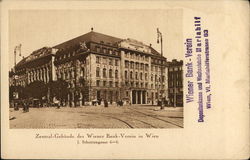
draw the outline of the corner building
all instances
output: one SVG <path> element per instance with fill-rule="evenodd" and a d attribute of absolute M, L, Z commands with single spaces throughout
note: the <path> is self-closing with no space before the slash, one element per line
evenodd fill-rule
<path fill-rule="evenodd" d="M 121 39 L 92 31 L 81 36 L 65 42 L 54 47 L 58 50 L 55 56 L 55 67 L 56 77 L 64 80 L 69 83 L 70 92 L 68 96 L 68 102 L 77 105 L 82 105 L 90 102 L 96 100 L 106 99 L 110 104 L 118 100 L 122 100 L 126 103 L 137 104 L 146 104 L 150 103 L 155 104 L 163 90 L 163 97 L 167 97 L 167 79 L 166 58 L 161 56 L 157 51 L 153 49 L 151 45 L 146 45 L 136 40 L 130 39 Z M 162 77 L 164 81 L 161 87 L 161 67 L 162 69 Z"/>
<path fill-rule="evenodd" d="M 94 100 L 106 100 L 111 103 L 121 100 L 129 104 L 157 104 L 157 100 L 162 96 L 165 100 L 168 96 L 167 87 L 167 59 L 163 57 L 150 45 L 146 45 L 136 40 L 130 39 L 122 39 L 95 32 L 93 31 L 50 48 L 49 57 L 49 61 L 45 63 L 45 68 L 50 67 L 45 70 L 41 70 L 44 74 L 47 70 L 52 80 L 62 79 L 69 83 L 69 92 L 65 104 L 72 106 L 79 106 L 90 103 Z M 31 72 L 26 72 L 27 82 L 35 81 L 31 67 Z M 163 84 L 161 87 L 161 78 L 163 80 Z M 48 81 L 46 77 L 44 81 Z"/>

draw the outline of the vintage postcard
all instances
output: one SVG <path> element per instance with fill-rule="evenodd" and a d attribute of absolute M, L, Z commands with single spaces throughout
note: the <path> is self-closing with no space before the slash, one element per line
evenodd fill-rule
<path fill-rule="evenodd" d="M 1 148 L 2 158 L 9 159 L 132 159 L 244 159 L 249 157 L 249 4 L 245 1 L 221 1 L 216 2 L 202 1 L 23 1 L 1 1 L 1 8 Z"/>

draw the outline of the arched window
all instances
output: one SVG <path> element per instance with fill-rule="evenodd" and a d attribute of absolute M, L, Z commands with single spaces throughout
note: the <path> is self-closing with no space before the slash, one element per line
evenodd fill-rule
<path fill-rule="evenodd" d="M 115 73 L 115 78 L 118 78 L 118 70 L 116 70 Z"/>
<path fill-rule="evenodd" d="M 134 72 L 130 71 L 130 79 L 133 79 L 133 73 Z"/>
<path fill-rule="evenodd" d="M 100 77 L 100 68 L 98 66 L 96 69 L 96 77 Z"/>
<path fill-rule="evenodd" d="M 138 79 L 138 73 L 136 71 L 135 78 Z"/>
<path fill-rule="evenodd" d="M 106 68 L 104 68 L 103 71 L 103 77 L 107 78 L 105 77 L 107 77 L 106 71 Z"/>
<path fill-rule="evenodd" d="M 112 71 L 112 69 L 109 69 L 109 78 L 113 78 Z"/>
<path fill-rule="evenodd" d="M 141 72 L 140 74 L 140 80 L 144 79 L 143 78 L 143 74 Z"/>

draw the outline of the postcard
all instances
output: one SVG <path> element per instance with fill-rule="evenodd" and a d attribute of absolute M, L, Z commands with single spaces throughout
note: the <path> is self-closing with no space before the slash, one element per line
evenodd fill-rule
<path fill-rule="evenodd" d="M 5 159 L 242 159 L 249 158 L 249 4 L 245 1 L 222 1 L 211 2 L 205 1 L 22 1 L 1 1 L 1 8 L 1 141 L 1 157 Z"/>

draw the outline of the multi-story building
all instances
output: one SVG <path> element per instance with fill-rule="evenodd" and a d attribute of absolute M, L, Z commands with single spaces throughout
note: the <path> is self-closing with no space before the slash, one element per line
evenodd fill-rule
<path fill-rule="evenodd" d="M 111 103 L 120 100 L 122 100 L 127 103 L 136 104 L 144 104 L 151 103 L 155 105 L 160 96 L 167 98 L 167 62 L 166 58 L 161 56 L 151 45 L 146 45 L 136 40 L 130 39 L 122 39 L 95 32 L 93 31 L 50 48 L 43 48 L 42 56 L 35 56 L 37 52 L 32 54 L 18 63 L 16 67 L 20 77 L 25 77 L 19 80 L 24 85 L 36 80 L 42 80 L 47 83 L 49 79 L 54 80 L 61 79 L 69 83 L 68 89 L 69 88 L 68 98 L 66 103 L 70 105 L 82 105 L 95 100 L 106 100 Z M 163 85 L 161 85 L 161 80 L 163 80 Z M 32 59 L 31 57 L 37 57 Z"/>
<path fill-rule="evenodd" d="M 10 85 L 17 85 L 22 86 L 24 87 L 32 82 L 37 81 L 42 81 L 45 83 L 55 80 L 54 65 L 54 56 L 55 52 L 54 49 L 48 47 L 44 47 L 42 48 L 37 50 L 33 52 L 27 57 L 22 59 L 15 67 L 14 71 L 11 72 L 10 77 L 11 81 Z M 15 78 L 15 83 L 14 81 Z"/>
<path fill-rule="evenodd" d="M 173 61 L 167 63 L 168 65 L 168 95 L 170 103 L 170 105 L 175 106 L 183 106 L 183 62 L 182 60 L 178 61 L 175 59 L 171 60 Z"/>

